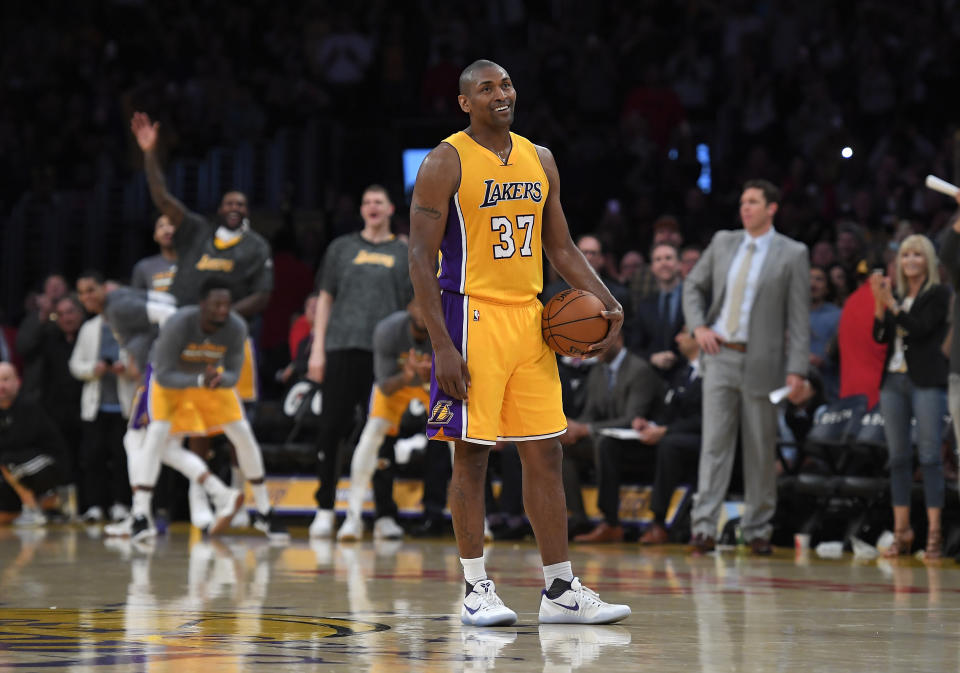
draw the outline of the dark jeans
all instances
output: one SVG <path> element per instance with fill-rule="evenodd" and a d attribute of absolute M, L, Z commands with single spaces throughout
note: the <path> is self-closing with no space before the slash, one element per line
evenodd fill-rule
<path fill-rule="evenodd" d="M 80 458 L 81 486 L 79 496 L 81 512 L 93 506 L 99 506 L 106 511 L 114 502 L 130 506 L 131 496 L 125 451 L 123 445 L 123 438 L 126 428 L 126 421 L 120 413 L 110 413 L 100 412 L 95 420 L 83 423 L 83 440 L 81 445 Z"/>
<path fill-rule="evenodd" d="M 368 401 L 374 379 L 372 352 L 358 349 L 327 351 L 324 379 L 322 386 L 323 400 L 321 413 L 318 423 L 318 476 L 319 484 L 315 496 L 319 508 L 330 510 L 334 508 L 337 482 L 341 472 L 340 444 L 348 438 L 356 427 L 356 410 L 359 405 L 362 412 L 361 427 L 366 415 Z"/>
<path fill-rule="evenodd" d="M 911 442 L 911 421 L 916 418 L 916 444 L 919 463 L 923 477 L 926 508 L 943 508 L 945 489 L 941 448 L 941 433 L 943 425 L 943 417 L 947 409 L 947 397 L 945 389 L 916 387 L 907 374 L 887 373 L 880 395 L 880 409 L 885 421 L 885 434 L 890 456 L 891 493 L 894 506 L 910 506 L 913 471 L 913 448 Z"/>

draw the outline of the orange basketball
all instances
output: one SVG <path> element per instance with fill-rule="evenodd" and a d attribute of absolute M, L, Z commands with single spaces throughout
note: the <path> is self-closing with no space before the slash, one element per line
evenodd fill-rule
<path fill-rule="evenodd" d="M 588 347 L 602 340 L 609 330 L 609 321 L 600 314 L 605 308 L 601 301 L 590 292 L 578 289 L 568 289 L 557 294 L 548 301 L 543 309 L 541 325 L 543 338 L 551 349 L 562 355 L 582 358 L 591 356 L 587 352 Z"/>

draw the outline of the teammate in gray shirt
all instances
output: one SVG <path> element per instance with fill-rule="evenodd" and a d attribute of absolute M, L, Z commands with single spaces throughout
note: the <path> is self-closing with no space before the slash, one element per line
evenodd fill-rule
<path fill-rule="evenodd" d="M 282 524 L 274 517 L 265 484 L 262 454 L 234 388 L 243 362 L 243 347 L 247 332 L 245 322 L 231 310 L 230 291 L 221 280 L 210 278 L 203 282 L 200 305 L 181 308 L 165 322 L 151 351 L 147 385 L 149 421 L 136 463 L 138 468 L 130 470 L 134 480 L 133 538 L 152 528 L 150 517 L 150 498 L 158 476 L 161 449 L 166 445 L 171 432 L 208 434 L 223 431 L 234 445 L 241 470 L 250 483 L 255 502 L 254 526 L 272 538 L 288 537 Z"/>
<path fill-rule="evenodd" d="M 379 321 L 395 311 L 403 309 L 413 296 L 408 271 L 407 246 L 390 232 L 390 221 L 394 207 L 385 188 L 372 184 L 363 191 L 360 210 L 364 223 L 363 231 L 338 237 L 329 247 L 324 258 L 314 325 L 314 336 L 308 366 L 308 378 L 322 385 L 323 405 L 318 425 L 318 488 L 315 495 L 319 509 L 310 527 L 310 537 L 327 538 L 333 535 L 334 507 L 337 481 L 337 456 L 341 442 L 346 439 L 354 428 L 354 412 L 357 407 L 363 409 L 373 381 L 373 330 Z"/>
<path fill-rule="evenodd" d="M 153 238 L 160 248 L 159 254 L 142 259 L 134 266 L 130 283 L 133 288 L 163 292 L 170 292 L 177 266 L 177 252 L 174 246 L 174 236 L 176 229 L 168 216 L 161 214 L 155 221 Z"/>

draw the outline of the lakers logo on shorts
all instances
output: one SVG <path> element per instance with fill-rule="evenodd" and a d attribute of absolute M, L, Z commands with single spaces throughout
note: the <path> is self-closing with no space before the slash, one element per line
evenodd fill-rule
<path fill-rule="evenodd" d="M 453 413 L 451 409 L 453 402 L 448 400 L 439 400 L 434 406 L 432 410 L 431 415 L 428 421 L 428 425 L 447 425 L 453 418 Z"/>

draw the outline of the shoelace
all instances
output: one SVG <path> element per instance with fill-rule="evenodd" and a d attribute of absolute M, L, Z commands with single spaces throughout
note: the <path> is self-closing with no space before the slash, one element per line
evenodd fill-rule
<path fill-rule="evenodd" d="M 575 577 L 571 583 L 571 590 L 580 594 L 598 604 L 602 603 L 598 593 L 582 585 L 578 577 Z"/>
<path fill-rule="evenodd" d="M 473 593 L 477 594 L 480 605 L 484 607 L 494 607 L 504 605 L 502 601 L 496 593 L 494 584 L 490 582 L 486 590 L 476 591 L 476 587 L 473 592 Z"/>

